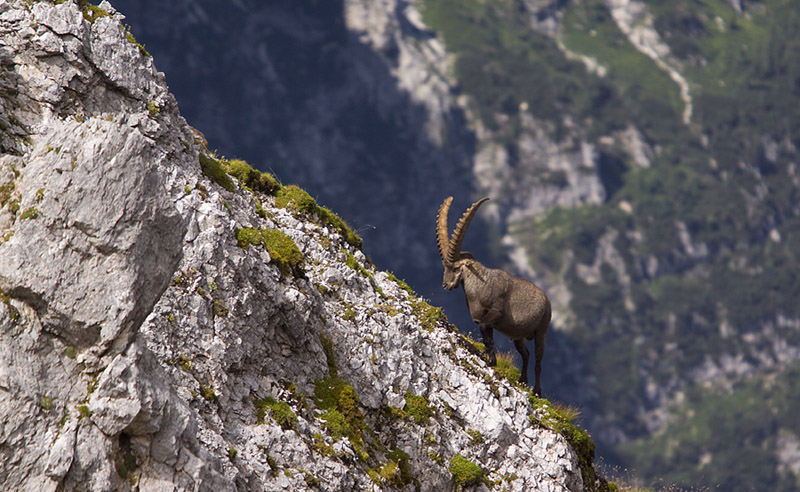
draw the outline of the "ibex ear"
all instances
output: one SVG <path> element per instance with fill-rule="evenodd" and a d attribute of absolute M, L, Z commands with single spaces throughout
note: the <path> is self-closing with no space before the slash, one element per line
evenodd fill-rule
<path fill-rule="evenodd" d="M 465 259 L 469 259 L 473 260 L 475 259 L 473 255 L 471 253 L 464 251 L 463 253 L 462 251 L 459 258 L 460 260 Z"/>

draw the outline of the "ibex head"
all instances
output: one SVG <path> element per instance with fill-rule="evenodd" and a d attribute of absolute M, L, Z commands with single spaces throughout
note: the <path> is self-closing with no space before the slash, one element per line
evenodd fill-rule
<path fill-rule="evenodd" d="M 437 218 L 437 243 L 444 267 L 443 287 L 447 290 L 452 290 L 459 286 L 463 281 L 464 270 L 475 261 L 471 254 L 461 251 L 461 246 L 467 229 L 479 206 L 490 198 L 484 198 L 472 204 L 470 208 L 465 212 L 457 224 L 452 236 L 448 238 L 448 212 L 454 197 L 448 197 L 440 207 Z"/>

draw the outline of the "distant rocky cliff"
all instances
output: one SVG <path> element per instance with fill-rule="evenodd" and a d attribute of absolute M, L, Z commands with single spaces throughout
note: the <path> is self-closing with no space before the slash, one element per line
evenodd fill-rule
<path fill-rule="evenodd" d="M 185 121 L 148 52 L 127 32 L 109 3 L 0 1 L 0 391 L 0 480 L 3 490 L 214 490 L 510 490 L 582 491 L 607 488 L 592 464 L 594 446 L 589 437 L 545 400 L 537 400 L 484 365 L 472 343 L 456 332 L 436 308 L 415 296 L 405 283 L 374 267 L 360 250 L 360 239 L 335 215 L 298 188 L 284 185 L 238 161 L 220 159 Z M 372 236 L 403 233 L 380 230 Z"/>

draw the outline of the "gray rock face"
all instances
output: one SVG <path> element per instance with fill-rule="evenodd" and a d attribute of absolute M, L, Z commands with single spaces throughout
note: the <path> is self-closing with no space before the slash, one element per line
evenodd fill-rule
<path fill-rule="evenodd" d="M 548 429 L 548 408 L 533 409 L 525 393 L 494 376 L 464 338 L 430 315 L 430 308 L 387 274 L 374 269 L 362 255 L 316 217 L 278 206 L 273 197 L 242 189 L 226 190 L 201 172 L 197 154 L 204 152 L 147 54 L 130 40 L 108 4 L 84 13 L 74 1 L 59 5 L 0 1 L 0 118 L 11 123 L 3 129 L 0 163 L 0 406 L 0 482 L 5 490 L 407 490 L 455 490 L 459 488 L 447 464 L 458 454 L 479 465 L 486 477 L 470 486 L 485 491 L 490 480 L 510 490 L 580 491 L 595 484 L 584 484 L 578 457 L 563 435 Z M 304 276 L 283 274 L 264 246 L 236 241 L 241 228 L 279 229 L 303 252 Z M 325 393 L 334 391 L 338 422 Z"/>

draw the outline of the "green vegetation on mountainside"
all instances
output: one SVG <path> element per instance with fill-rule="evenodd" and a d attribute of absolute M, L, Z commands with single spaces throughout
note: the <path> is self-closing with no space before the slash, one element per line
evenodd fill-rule
<path fill-rule="evenodd" d="M 800 11 L 787 0 L 748 2 L 746 16 L 738 13 L 724 0 L 645 1 L 662 40 L 669 45 L 691 87 L 693 113 L 691 125 L 681 123 L 682 104 L 676 84 L 618 30 L 602 0 L 566 1 L 559 38 L 570 51 L 591 57 L 607 70 L 605 78 L 589 74 L 581 63 L 567 61 L 556 41 L 536 32 L 517 2 L 426 0 L 424 7 L 425 20 L 440 33 L 449 51 L 456 55 L 456 74 L 464 92 L 471 96 L 482 121 L 499 133 L 497 138 L 512 148 L 520 130 L 517 123 L 519 103 L 528 102 L 534 116 L 553 123 L 559 140 L 561 119 L 569 115 L 589 138 L 611 135 L 633 123 L 654 155 L 650 168 L 636 167 L 623 149 L 598 146 L 607 198 L 606 204 L 554 210 L 511 231 L 527 246 L 533 266 L 553 284 L 566 284 L 572 294 L 568 318 L 589 372 L 600 378 L 595 412 L 610 418 L 628 435 L 659 451 L 691 445 L 692 419 L 678 419 L 665 435 L 680 436 L 680 446 L 650 439 L 640 412 L 657 404 L 644 388 L 649 381 L 667 392 L 691 382 L 690 372 L 724 354 L 740 355 L 758 366 L 761 357 L 771 357 L 776 338 L 800 346 L 800 334 L 795 328 L 773 323 L 777 316 L 800 319 L 800 279 L 800 172 L 797 168 L 800 124 Z M 675 452 L 663 461 L 639 451 L 624 454 L 628 468 L 637 468 L 644 479 L 660 477 L 665 466 L 675 470 L 697 470 L 697 452 Z M 722 409 L 721 398 L 731 406 L 721 419 L 731 426 L 748 425 L 747 412 L 768 406 L 758 400 L 748 403 L 734 396 L 727 397 L 695 391 L 691 407 Z M 623 261 L 625 278 L 609 263 L 599 264 L 599 282 L 583 276 L 577 264 L 594 265 L 601 237 L 611 241 Z M 780 486 L 773 450 L 752 446 L 749 462 L 771 464 L 753 467 L 751 479 Z M 738 449 L 738 434 L 727 431 L 706 448 L 719 472 Z M 721 483 L 714 473 L 675 472 L 672 479 L 685 483 Z M 778 427 L 760 427 L 769 439 L 776 439 Z M 761 336 L 765 322 L 775 324 L 770 335 Z M 509 124 L 497 125 L 497 115 L 507 115 Z M 800 393 L 786 397 L 800 403 Z"/>
<path fill-rule="evenodd" d="M 662 477 L 664 482 L 690 487 L 700 483 L 716 484 L 720 490 L 768 490 L 777 492 L 797 490 L 800 482 L 785 465 L 776 464 L 780 452 L 792 452 L 800 443 L 800 422 L 796 413 L 796 402 L 800 400 L 800 364 L 795 364 L 777 377 L 766 377 L 734 385 L 731 391 L 711 390 L 696 386 L 687 392 L 687 403 L 678 413 L 676 420 L 652 438 L 642 439 L 627 443 L 620 448 L 629 461 L 638 463 L 634 472 L 642 476 Z M 771 468 L 775 473 L 764 474 Z"/>

